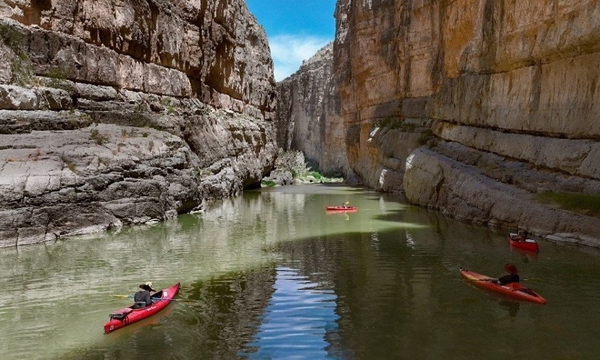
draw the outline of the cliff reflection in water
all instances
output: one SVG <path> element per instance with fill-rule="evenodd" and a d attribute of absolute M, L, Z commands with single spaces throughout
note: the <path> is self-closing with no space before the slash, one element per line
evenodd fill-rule
<path fill-rule="evenodd" d="M 270 359 L 289 358 L 320 359 L 329 358 L 328 350 L 339 349 L 339 346 L 330 346 L 329 341 L 337 341 L 337 321 L 338 317 L 335 312 L 336 295 L 330 289 L 321 289 L 319 284 L 313 283 L 306 277 L 299 274 L 297 270 L 279 266 L 277 270 L 277 277 L 274 285 L 275 291 L 262 319 L 256 339 L 248 345 L 248 349 L 241 355 L 250 359 Z"/>
<path fill-rule="evenodd" d="M 506 233 L 451 220 L 438 213 L 407 205 L 400 200 L 363 189 L 318 185 L 262 190 L 213 204 L 202 214 L 180 216 L 176 221 L 145 228 L 129 228 L 120 233 L 0 251 L 1 292 L 0 306 L 0 356 L 4 359 L 191 359 L 284 358 L 292 354 L 301 358 L 370 359 L 504 359 L 593 358 L 597 353 L 595 331 L 600 318 L 597 302 L 599 251 L 572 247 L 539 239 L 541 251 L 535 260 L 512 251 L 506 239 Z M 152 281 L 161 288 L 179 281 L 183 285 L 177 300 L 164 312 L 146 322 L 130 326 L 105 336 L 101 329 L 110 312 L 131 302 L 111 295 L 133 293 L 141 281 Z M 548 306 L 503 301 L 495 294 L 469 285 L 460 277 L 459 266 L 468 267 L 490 276 L 501 275 L 504 262 L 517 263 L 525 283 L 548 299 Z M 326 215 L 325 206 L 349 201 L 360 209 L 352 214 Z M 497 338 L 508 338 L 514 346 L 498 350 Z M 578 346 L 564 346 L 565 342 L 576 340 Z"/>

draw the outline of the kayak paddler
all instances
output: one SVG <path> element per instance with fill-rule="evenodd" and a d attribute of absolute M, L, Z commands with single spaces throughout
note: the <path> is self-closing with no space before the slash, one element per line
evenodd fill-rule
<path fill-rule="evenodd" d="M 520 278 L 518 274 L 518 270 L 514 264 L 512 263 L 507 263 L 504 267 L 505 271 L 509 274 L 507 274 L 496 279 L 492 278 L 488 279 L 488 281 L 495 282 L 502 285 L 506 285 L 510 283 L 519 282 L 520 282 Z"/>
<path fill-rule="evenodd" d="M 142 289 L 134 294 L 134 308 L 141 308 L 152 305 L 151 292 L 157 292 L 152 286 L 152 282 L 146 282 L 138 287 Z"/>

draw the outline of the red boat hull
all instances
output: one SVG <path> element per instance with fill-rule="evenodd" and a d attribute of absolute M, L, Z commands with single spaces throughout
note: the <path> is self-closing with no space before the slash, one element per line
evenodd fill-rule
<path fill-rule="evenodd" d="M 535 240 L 527 238 L 522 237 L 517 234 L 512 233 L 508 235 L 508 240 L 511 246 L 520 249 L 529 251 L 538 252 L 539 248 L 538 244 Z"/>
<path fill-rule="evenodd" d="M 116 311 L 110 314 L 110 319 L 104 326 L 104 333 L 107 334 L 147 318 L 159 312 L 168 306 L 178 293 L 180 288 L 180 282 L 168 288 L 161 290 L 152 296 L 153 300 L 155 300 L 153 304 L 139 309 L 133 309 L 133 306 L 127 307 Z"/>
<path fill-rule="evenodd" d="M 467 270 L 461 268 L 461 273 L 463 277 L 470 281 L 475 285 L 479 287 L 517 299 L 542 304 L 546 304 L 547 300 L 532 290 L 519 283 L 511 283 L 506 285 L 502 285 L 489 281 L 485 281 L 491 278 L 490 277 Z"/>
<path fill-rule="evenodd" d="M 327 206 L 326 209 L 327 212 L 355 212 L 358 210 L 357 207 L 353 207 L 347 206 L 349 207 L 339 206 Z"/>

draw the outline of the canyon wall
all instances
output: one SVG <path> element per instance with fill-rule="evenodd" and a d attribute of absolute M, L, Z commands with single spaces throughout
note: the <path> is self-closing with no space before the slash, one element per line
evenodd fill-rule
<path fill-rule="evenodd" d="M 174 218 L 177 214 L 202 209 L 206 200 L 235 195 L 248 187 L 259 186 L 261 178 L 272 169 L 277 150 L 276 97 L 272 61 L 264 30 L 249 13 L 244 0 L 83 0 L 69 1 L 47 0 L 0 0 L 0 78 L 0 247 L 44 242 L 67 236 L 120 228 L 124 224 L 143 224 Z"/>
<path fill-rule="evenodd" d="M 422 0 L 370 1 L 339 0 L 336 9 L 337 31 L 333 49 L 333 86 L 338 93 L 336 118 L 343 121 L 343 137 L 322 137 L 321 142 L 344 148 L 351 173 L 358 175 L 364 184 L 382 191 L 403 191 L 412 203 L 438 210 L 467 221 L 513 229 L 528 229 L 531 233 L 553 239 L 600 246 L 600 218 L 566 210 L 541 200 L 540 195 L 549 192 L 596 196 L 600 194 L 600 33 L 600 3 L 594 0 L 570 1 L 463 0 L 445 1 Z"/>
<path fill-rule="evenodd" d="M 351 174 L 345 150 L 345 132 L 343 119 L 339 112 L 340 106 L 336 83 L 333 79 L 333 43 L 330 43 L 309 59 L 305 60 L 298 71 L 277 84 L 278 102 L 278 107 L 277 111 L 280 123 L 279 147 L 286 150 L 301 150 L 312 166 L 329 176 L 345 175 L 347 177 Z"/>

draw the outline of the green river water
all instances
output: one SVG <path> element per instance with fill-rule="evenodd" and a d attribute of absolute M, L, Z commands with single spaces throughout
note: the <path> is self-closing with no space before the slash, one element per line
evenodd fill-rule
<path fill-rule="evenodd" d="M 150 226 L 126 228 L 119 233 L 92 236 L 18 248 L 0 249 L 0 359 L 517 359 L 597 359 L 600 350 L 597 332 L 600 321 L 598 301 L 600 254 L 598 250 L 540 240 L 540 254 L 521 253 L 510 248 L 504 231 L 469 225 L 405 203 L 399 195 L 382 194 L 359 188 L 322 185 L 305 185 L 249 191 L 240 196 L 211 204 L 205 212 L 181 216 L 175 221 Z M 178 300 L 156 316 L 105 336 L 102 329 L 111 311 L 130 305 L 127 298 L 145 281 L 152 281 L 157 289 L 181 282 Z M 502 275 L 504 262 L 515 262 L 525 283 L 549 300 L 547 305 L 518 302 L 475 288 L 460 277 L 459 266 L 492 276 Z M 326 214 L 324 207 L 348 202 L 359 209 L 356 213 Z"/>

